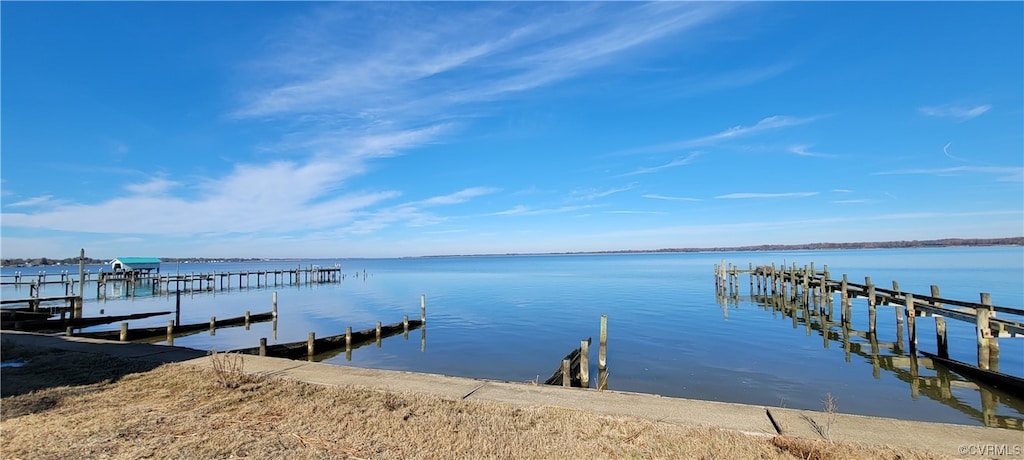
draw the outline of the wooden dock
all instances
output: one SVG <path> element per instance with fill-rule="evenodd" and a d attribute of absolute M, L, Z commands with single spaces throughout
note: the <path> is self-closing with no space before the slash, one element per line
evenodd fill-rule
<path fill-rule="evenodd" d="M 54 319 L 37 319 L 4 321 L 0 324 L 0 328 L 23 331 L 44 332 L 62 332 L 70 328 L 76 329 L 134 319 L 140 319 L 155 316 L 165 315 L 173 313 L 169 311 L 158 312 L 142 313 L 126 315 L 95 317 L 81 317 Z"/>
<path fill-rule="evenodd" d="M 591 343 L 591 337 L 581 341 L 580 347 L 573 350 L 562 359 L 559 366 L 548 379 L 545 380 L 544 384 L 568 387 L 583 388 L 589 388 L 589 346 Z"/>
<path fill-rule="evenodd" d="M 1020 430 L 1024 429 L 1024 419 L 997 414 L 997 406 L 1000 401 L 1024 413 L 1024 399 L 980 380 L 967 377 L 957 378 L 949 367 L 936 360 L 915 355 L 907 355 L 903 332 L 897 330 L 895 341 L 884 341 L 875 333 L 853 329 L 851 325 L 831 316 L 828 309 L 805 304 L 796 299 L 768 295 L 754 294 L 748 299 L 754 304 L 782 320 L 791 320 L 793 330 L 803 329 L 808 337 L 818 333 L 822 339 L 822 347 L 828 349 L 835 343 L 845 354 L 845 361 L 850 363 L 853 358 L 858 358 L 871 365 L 873 378 L 879 379 L 884 371 L 909 385 L 911 397 L 915 399 L 922 395 L 961 412 L 981 422 L 987 426 Z M 731 309 L 739 308 L 739 296 L 720 296 L 717 299 L 727 317 Z M 962 400 L 963 393 L 955 389 L 968 389 L 979 392 L 981 409 Z M 922 370 L 934 371 L 934 376 L 925 375 Z"/>
<path fill-rule="evenodd" d="M 974 382 L 981 393 L 983 409 L 977 418 L 987 425 L 1022 429 L 1022 420 L 995 415 L 996 395 L 1007 390 L 1007 381 L 1015 381 L 1015 376 L 999 373 L 999 339 L 1024 337 L 1024 309 L 993 305 L 989 294 L 980 292 L 979 303 L 940 297 L 939 286 L 931 285 L 929 294 L 918 294 L 902 291 L 894 280 L 891 289 L 875 286 L 867 276 L 863 283 L 852 283 L 844 273 L 841 279 L 832 279 L 827 265 L 817 271 L 813 264 L 803 267 L 754 266 L 750 264 L 744 269 L 724 262 L 715 266 L 716 291 L 721 305 L 737 304 L 741 275 L 749 275 L 750 299 L 792 318 L 794 328 L 803 322 L 809 336 L 813 328 L 821 331 L 826 349 L 830 340 L 842 342 L 849 362 L 850 352 L 864 345 L 850 342 L 851 337 L 863 339 L 872 350 L 864 356 L 873 364 L 876 379 L 884 360 L 903 359 L 910 372 L 900 379 L 910 381 L 915 398 L 920 388 L 936 388 L 935 379 L 922 379 L 918 373 L 919 362 L 927 363 L 928 368 L 950 370 Z M 941 362 L 949 359 L 946 318 L 974 324 L 976 332 L 977 365 L 957 362 L 973 369 L 957 369 Z M 933 317 L 935 326 L 936 340 L 935 365 L 929 357 L 918 357 L 917 331 L 917 318 Z M 893 308 L 896 337 L 895 342 L 880 342 L 877 336 L 878 308 Z M 852 330 L 853 299 L 864 298 L 867 309 L 868 331 Z M 1024 395 L 1011 388 L 1006 399 L 1024 400 Z M 879 357 L 880 349 L 907 356 Z M 943 394 L 949 396 L 949 379 L 945 378 Z M 833 301 L 839 299 L 838 312 Z M 840 332 L 833 334 L 832 327 L 837 327 Z"/>
<path fill-rule="evenodd" d="M 276 314 L 272 312 L 259 313 L 254 315 L 247 312 L 244 316 L 217 320 L 214 316 L 210 322 L 187 324 L 176 324 L 174 320 L 169 320 L 167 327 L 129 328 L 127 322 L 122 323 L 121 330 L 77 333 L 73 336 L 108 340 L 127 341 L 152 341 L 149 339 L 163 339 L 173 345 L 173 338 L 208 330 L 212 332 L 219 328 L 234 327 L 242 326 L 247 327 L 251 324 L 276 320 Z"/>
<path fill-rule="evenodd" d="M 404 333 L 408 338 L 408 332 L 423 327 L 425 323 L 425 319 L 411 320 L 406 315 L 401 322 L 384 325 L 378 321 L 375 328 L 357 331 L 352 331 L 351 327 L 346 327 L 346 333 L 327 337 L 316 338 L 314 333 L 310 332 L 306 341 L 267 345 L 265 338 L 260 339 L 260 346 L 233 350 L 229 353 L 235 353 L 317 361 L 336 355 L 339 351 L 343 350 L 349 353 L 355 349 L 374 342 L 380 347 L 381 341 L 385 338 Z M 425 340 L 425 334 L 420 338 Z"/>
<path fill-rule="evenodd" d="M 255 283 L 256 288 L 296 285 L 308 285 L 341 282 L 346 276 L 340 265 L 325 267 L 312 265 L 305 267 L 297 266 L 293 269 L 262 270 L 229 272 L 191 273 L 173 273 L 107 272 L 101 271 L 94 273 L 87 271 L 75 274 L 64 271 L 57 273 L 40 272 L 36 275 L 26 275 L 18 272 L 0 277 L 0 285 L 30 286 L 30 297 L 36 297 L 40 286 L 58 284 L 65 286 L 65 297 L 75 297 L 82 294 L 81 283 L 96 283 L 97 298 L 104 297 L 107 285 L 123 285 L 128 296 L 133 296 L 138 288 L 147 288 L 152 295 L 171 292 L 178 290 L 189 292 L 227 290 L 234 286 L 239 289 L 251 287 Z M 30 298 L 11 300 L 10 302 L 29 302 Z M 357 271 L 354 276 L 361 276 Z"/>

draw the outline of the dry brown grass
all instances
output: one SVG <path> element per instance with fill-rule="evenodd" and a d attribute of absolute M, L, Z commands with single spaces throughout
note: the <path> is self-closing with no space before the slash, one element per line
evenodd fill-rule
<path fill-rule="evenodd" d="M 81 386 L 49 388 L 3 399 L 0 405 L 0 451 L 4 458 L 401 458 L 799 458 L 929 458 L 912 452 L 861 447 L 823 441 L 750 436 L 711 428 L 694 429 L 636 418 L 614 417 L 554 407 L 518 407 L 503 403 L 441 399 L 437 397 L 355 388 L 326 387 L 273 378 L 253 379 L 234 386 L 223 384 L 216 371 L 172 363 L 147 372 L 126 375 L 118 380 Z"/>

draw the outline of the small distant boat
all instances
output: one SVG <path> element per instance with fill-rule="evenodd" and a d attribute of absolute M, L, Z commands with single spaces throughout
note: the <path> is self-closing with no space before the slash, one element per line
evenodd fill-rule
<path fill-rule="evenodd" d="M 955 360 L 940 357 L 937 355 L 919 350 L 918 352 L 934 361 L 944 365 L 951 370 L 966 377 L 978 380 L 998 389 L 1002 390 L 1018 397 L 1024 397 L 1024 379 L 1015 376 L 980 368 L 970 364 Z"/>

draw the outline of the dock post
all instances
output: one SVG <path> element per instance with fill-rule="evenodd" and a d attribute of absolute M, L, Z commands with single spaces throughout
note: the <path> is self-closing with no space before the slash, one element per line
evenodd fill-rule
<path fill-rule="evenodd" d="M 259 348 L 258 355 L 261 356 L 266 356 L 267 352 L 267 340 L 265 337 L 259 339 Z"/>
<path fill-rule="evenodd" d="M 408 315 L 404 315 L 403 318 L 403 327 L 405 332 L 407 333 L 409 328 L 409 322 Z"/>
<path fill-rule="evenodd" d="M 215 316 L 211 316 L 210 323 L 210 327 L 209 331 L 211 336 L 215 335 L 216 327 L 216 320 Z"/>
<path fill-rule="evenodd" d="M 821 285 L 823 289 L 822 294 L 823 296 L 827 296 L 831 299 L 830 274 L 829 268 L 826 263 L 823 267 L 823 276 Z"/>
<path fill-rule="evenodd" d="M 598 389 L 602 390 L 607 388 L 607 337 L 607 315 L 601 315 L 600 324 L 599 347 L 598 365 L 599 369 L 599 376 Z"/>
<path fill-rule="evenodd" d="M 563 359 L 561 363 L 562 383 L 562 387 L 571 387 L 571 380 L 570 373 L 571 363 L 569 359 Z"/>
<path fill-rule="evenodd" d="M 79 318 L 83 316 L 85 280 L 85 272 L 84 268 L 85 260 L 85 249 L 81 247 L 79 261 L 79 298 L 75 310 L 75 311 Z"/>
<path fill-rule="evenodd" d="M 900 292 L 899 285 L 898 281 L 894 280 L 892 282 L 892 290 L 898 292 Z"/>
<path fill-rule="evenodd" d="M 914 303 L 914 297 L 912 293 L 905 294 L 908 335 L 909 352 L 912 356 L 916 356 L 917 346 L 916 321 L 916 311 Z"/>
<path fill-rule="evenodd" d="M 948 358 L 948 344 L 946 330 L 946 324 L 945 319 L 941 316 L 935 315 L 937 354 L 943 358 Z M 931 296 L 937 299 L 940 295 L 940 291 L 938 285 L 931 285 Z M 941 308 L 943 303 L 933 302 L 934 307 Z"/>
<path fill-rule="evenodd" d="M 379 320 L 376 323 L 376 344 L 377 348 L 381 348 L 382 330 L 382 324 Z"/>
<path fill-rule="evenodd" d="M 871 282 L 870 277 L 865 277 L 865 284 L 867 285 L 868 293 L 869 321 L 869 332 L 874 334 L 876 330 L 876 297 L 875 286 Z"/>
<path fill-rule="evenodd" d="M 312 361 L 314 355 L 315 333 L 313 332 L 309 332 L 307 340 L 307 356 L 308 360 Z"/>
<path fill-rule="evenodd" d="M 246 311 L 245 313 L 244 320 L 244 326 L 246 330 L 250 330 L 250 311 Z"/>
<path fill-rule="evenodd" d="M 913 295 L 911 295 L 909 300 L 905 300 L 906 309 L 906 314 L 908 317 L 908 323 L 907 328 L 909 337 L 911 342 L 910 347 L 910 353 L 914 354 L 916 350 L 916 332 L 911 334 L 910 331 L 914 324 L 909 318 L 913 311 L 912 302 Z M 902 311 L 904 307 L 900 305 L 895 305 L 896 326 L 897 336 L 897 345 L 902 349 L 903 336 L 904 312 Z M 898 284 L 893 280 L 894 290 L 898 290 Z"/>
<path fill-rule="evenodd" d="M 585 388 L 589 388 L 589 348 L 590 340 L 581 340 L 580 355 L 580 371 L 581 387 Z"/>
<path fill-rule="evenodd" d="M 175 318 L 176 324 L 180 324 L 180 318 L 181 296 L 181 291 L 176 287 L 176 297 Z"/>
<path fill-rule="evenodd" d="M 351 349 L 352 339 L 352 329 L 351 325 L 346 327 L 345 336 L 345 342 L 346 350 L 350 350 Z"/>
<path fill-rule="evenodd" d="M 992 362 L 997 362 L 999 351 L 998 343 L 996 338 L 992 334 L 989 320 L 993 315 L 991 296 L 989 293 L 980 293 L 981 307 L 977 309 L 976 316 L 978 343 L 979 366 L 983 369 L 990 369 Z"/>
<path fill-rule="evenodd" d="M 67 326 L 66 329 L 65 334 L 68 338 L 69 337 L 73 336 L 73 330 L 72 326 Z"/>
<path fill-rule="evenodd" d="M 276 318 L 278 314 L 277 292 L 278 291 L 274 291 L 272 295 L 272 315 Z"/>
<path fill-rule="evenodd" d="M 425 295 L 421 294 L 421 324 L 425 324 Z"/>
<path fill-rule="evenodd" d="M 128 322 L 122 322 L 120 328 L 120 334 L 119 338 L 121 342 L 123 342 L 127 341 L 128 335 Z"/>
<path fill-rule="evenodd" d="M 805 269 L 802 274 L 802 284 L 801 288 L 802 290 L 801 294 L 802 300 L 805 306 L 809 304 L 809 278 L 808 271 L 809 270 Z M 813 264 L 812 267 L 813 270 Z"/>

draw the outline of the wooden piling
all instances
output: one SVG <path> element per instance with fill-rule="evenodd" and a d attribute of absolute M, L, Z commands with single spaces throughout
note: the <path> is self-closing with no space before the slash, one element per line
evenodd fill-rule
<path fill-rule="evenodd" d="M 600 324 L 599 347 L 598 365 L 599 369 L 599 374 L 607 370 L 607 319 L 608 319 L 607 315 L 601 315 Z"/>
<path fill-rule="evenodd" d="M 421 294 L 421 324 L 425 324 L 425 315 L 426 317 L 425 310 L 425 295 Z"/>
<path fill-rule="evenodd" d="M 127 341 L 128 331 L 128 324 L 127 322 L 123 322 L 121 323 L 120 332 L 120 336 L 119 341 L 123 342 Z"/>
<path fill-rule="evenodd" d="M 917 347 L 917 338 L 915 321 L 916 313 L 913 294 L 912 293 L 905 294 L 908 335 L 908 342 L 910 354 L 916 357 Z"/>
<path fill-rule="evenodd" d="M 869 332 L 875 333 L 876 329 L 876 297 L 875 286 L 871 282 L 870 277 L 865 277 L 865 285 L 867 285 L 868 293 L 869 319 Z"/>
<path fill-rule="evenodd" d="M 211 316 L 210 321 L 210 325 L 209 331 L 211 336 L 215 335 L 216 327 L 216 318 L 215 316 Z"/>
<path fill-rule="evenodd" d="M 307 356 L 309 360 L 312 360 L 314 354 L 315 332 L 309 332 L 307 340 Z"/>
<path fill-rule="evenodd" d="M 65 333 L 67 337 L 69 337 L 73 336 L 73 330 L 72 326 L 68 326 L 66 327 L 66 331 Z"/>
<path fill-rule="evenodd" d="M 275 318 L 278 314 L 278 310 L 277 293 L 275 290 L 272 295 L 272 313 Z"/>
<path fill-rule="evenodd" d="M 267 352 L 267 339 L 265 338 L 260 338 L 259 341 L 259 346 L 258 355 L 261 356 L 266 356 Z"/>
<path fill-rule="evenodd" d="M 345 336 L 345 345 L 347 350 L 351 349 L 352 341 L 352 329 L 351 325 L 346 327 Z"/>
<path fill-rule="evenodd" d="M 82 247 L 80 251 L 79 266 L 79 300 L 76 307 L 74 310 L 79 317 L 83 316 L 84 299 L 85 277 L 84 265 L 85 263 L 85 251 Z"/>
<path fill-rule="evenodd" d="M 246 311 L 244 317 L 244 326 L 246 330 L 250 330 L 250 311 Z"/>
<path fill-rule="evenodd" d="M 174 320 L 168 320 L 168 323 L 166 331 L 166 340 L 169 346 L 173 346 L 174 336 L 174 327 L 175 325 Z"/>
<path fill-rule="evenodd" d="M 376 334 L 376 344 L 377 348 L 381 348 L 382 330 L 382 323 L 379 321 L 377 321 L 375 330 Z"/>
<path fill-rule="evenodd" d="M 589 348 L 590 340 L 581 340 L 580 355 L 580 370 L 581 386 L 584 388 L 589 388 Z"/>
<path fill-rule="evenodd" d="M 942 358 L 949 358 L 948 349 L 948 342 L 946 330 L 946 324 L 945 319 L 941 316 L 936 315 L 935 317 L 937 351 L 938 356 Z M 940 291 L 938 285 L 931 285 L 931 296 L 937 299 L 940 295 Z M 942 303 L 938 302 L 933 302 L 932 305 L 938 308 L 942 308 Z"/>
<path fill-rule="evenodd" d="M 562 387 L 571 387 L 571 380 L 570 373 L 571 363 L 569 359 L 563 359 L 561 364 L 562 380 Z"/>
<path fill-rule="evenodd" d="M 989 293 L 980 293 L 981 305 L 976 310 L 976 329 L 978 353 L 978 366 L 983 369 L 989 369 L 990 354 L 989 341 L 991 337 L 991 331 L 989 321 L 991 309 L 991 298 Z"/>
<path fill-rule="evenodd" d="M 985 339 L 988 362 L 988 366 L 984 368 L 998 371 L 998 357 L 1000 352 L 998 341 L 998 335 L 993 335 L 989 322 L 989 318 L 995 317 L 995 312 L 992 306 L 991 295 L 988 293 L 981 293 L 981 303 L 983 308 L 979 309 L 976 317 L 980 319 L 983 315 L 981 310 L 984 310 L 984 326 L 983 331 Z M 981 333 L 982 326 L 980 320 L 978 323 L 979 333 Z M 979 357 L 980 355 L 981 340 L 979 338 Z"/>

